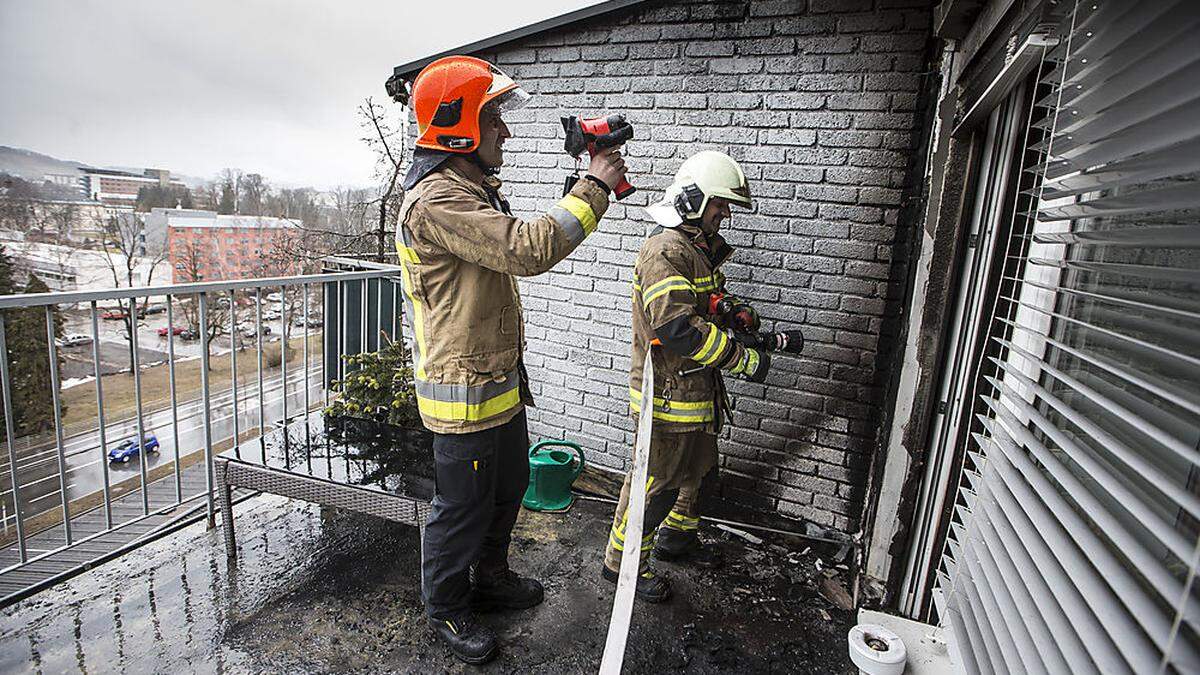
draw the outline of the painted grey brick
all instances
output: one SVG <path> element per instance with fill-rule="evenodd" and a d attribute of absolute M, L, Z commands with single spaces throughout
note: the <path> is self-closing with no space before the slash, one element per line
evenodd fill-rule
<path fill-rule="evenodd" d="M 800 326 L 809 342 L 802 358 L 779 356 L 766 386 L 729 379 L 735 417 L 721 437 L 725 495 L 746 506 L 835 527 L 856 528 L 865 478 L 865 457 L 877 446 L 879 385 L 896 337 L 882 331 L 882 317 L 896 315 L 902 296 L 908 227 L 898 207 L 918 178 L 908 174 L 917 135 L 929 15 L 916 0 L 794 0 L 743 2 L 689 0 L 641 5 L 618 23 L 609 17 L 531 37 L 493 50 L 496 61 L 536 95 L 530 106 L 505 118 L 516 135 L 506 144 L 505 190 L 519 218 L 535 218 L 556 202 L 574 162 L 563 153 L 559 115 L 624 112 L 635 125 L 637 135 L 625 152 L 638 193 L 624 202 L 613 202 L 594 235 L 549 274 L 520 280 L 527 339 L 526 362 L 539 406 L 528 411 L 531 435 L 581 441 L 596 465 L 625 468 L 634 430 L 627 409 L 631 265 L 651 222 L 642 209 L 659 198 L 683 159 L 699 149 L 717 149 L 737 157 L 751 182 L 756 207 L 735 213 L 725 232 L 738 249 L 725 269 L 732 291 L 755 304 L 769 328 Z"/>

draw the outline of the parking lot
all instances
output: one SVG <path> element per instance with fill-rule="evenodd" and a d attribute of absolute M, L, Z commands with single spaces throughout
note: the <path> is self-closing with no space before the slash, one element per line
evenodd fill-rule
<path fill-rule="evenodd" d="M 130 369 L 130 357 L 125 322 L 120 319 L 99 319 L 98 324 L 100 340 L 100 372 L 105 375 Z M 147 314 L 138 320 L 137 337 L 139 362 L 144 366 L 166 360 L 168 355 L 167 314 L 163 304 L 160 311 Z M 92 344 L 90 339 L 78 344 L 60 347 L 63 363 L 60 375 L 66 385 L 71 381 L 94 376 Z M 238 348 L 252 347 L 255 341 L 256 307 L 251 304 L 237 307 Z M 63 309 L 64 335 L 92 336 L 91 316 L 88 309 Z M 264 301 L 263 342 L 267 343 L 279 340 L 284 328 L 278 304 Z M 213 340 L 210 355 L 228 354 L 231 344 L 228 327 L 228 311 L 222 307 L 213 311 L 211 316 L 222 323 L 221 333 Z M 174 350 L 178 360 L 200 358 L 202 342 L 185 333 L 174 338 Z M 190 328 L 181 304 L 177 302 L 173 314 L 173 323 L 176 331 L 185 331 Z M 288 337 L 299 337 L 302 332 L 302 309 L 296 308 Z M 318 329 L 320 317 L 316 302 L 312 301 L 309 309 L 313 332 Z M 113 310 L 100 309 L 101 316 Z"/>

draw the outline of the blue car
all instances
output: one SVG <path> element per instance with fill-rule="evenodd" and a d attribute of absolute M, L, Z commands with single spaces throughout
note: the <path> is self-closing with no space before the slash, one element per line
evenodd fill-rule
<path fill-rule="evenodd" d="M 131 438 L 124 441 L 110 450 L 108 454 L 110 462 L 114 462 L 127 463 L 143 449 L 147 452 L 153 453 L 157 453 L 159 448 L 159 442 L 157 438 L 154 434 L 149 434 L 144 437 L 144 441 L 140 448 L 135 439 Z"/>

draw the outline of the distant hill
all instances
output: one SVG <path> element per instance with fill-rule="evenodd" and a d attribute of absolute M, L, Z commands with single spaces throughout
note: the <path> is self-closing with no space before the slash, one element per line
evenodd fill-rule
<path fill-rule="evenodd" d="M 38 184 L 42 182 L 44 176 L 48 174 L 75 175 L 83 175 L 78 167 L 118 169 L 141 173 L 142 167 L 123 167 L 109 166 L 101 167 L 83 162 L 63 160 L 29 150 L 0 145 L 0 173 L 8 173 Z M 182 182 L 189 187 L 194 189 L 202 186 L 206 179 L 185 175 L 172 171 L 172 177 Z"/>
<path fill-rule="evenodd" d="M 81 175 L 80 166 L 91 166 L 82 162 L 63 160 L 28 150 L 0 145 L 0 171 L 21 177 L 32 182 L 40 183 L 45 174 Z"/>

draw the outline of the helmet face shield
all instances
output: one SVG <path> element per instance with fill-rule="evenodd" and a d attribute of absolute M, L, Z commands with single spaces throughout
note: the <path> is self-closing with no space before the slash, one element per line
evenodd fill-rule
<path fill-rule="evenodd" d="M 484 96 L 485 104 L 493 106 L 497 112 L 501 113 L 519 109 L 527 104 L 531 96 L 512 79 L 495 66 L 489 64 L 489 70 L 493 78 Z"/>
<path fill-rule="evenodd" d="M 490 103 L 499 113 L 503 113 L 520 109 L 526 106 L 531 99 L 531 95 L 520 87 L 515 86 L 494 98 Z"/>

